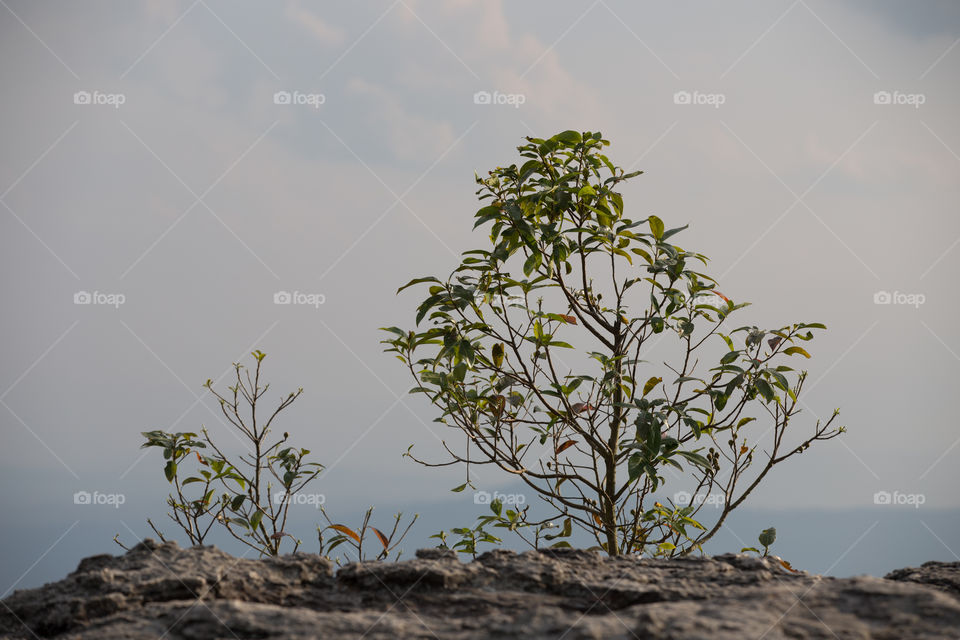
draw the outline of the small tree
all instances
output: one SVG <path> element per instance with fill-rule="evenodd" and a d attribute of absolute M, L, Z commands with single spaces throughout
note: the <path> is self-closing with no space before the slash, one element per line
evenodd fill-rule
<path fill-rule="evenodd" d="M 592 535 L 608 554 L 651 552 L 668 556 L 686 554 L 713 536 L 731 511 L 742 503 L 774 465 L 844 430 L 830 427 L 838 412 L 793 446 L 784 442 L 807 373 L 774 362 L 784 356 L 811 356 L 795 342 L 813 339 L 810 329 L 824 329 L 823 324 L 793 324 L 768 331 L 747 325 L 724 334 L 720 330 L 731 313 L 743 307 L 717 291 L 715 279 L 694 269 L 708 259 L 667 242 L 686 227 L 667 229 L 656 215 L 636 221 L 626 218 L 619 184 L 643 172 L 625 173 L 600 152 L 608 143 L 599 133 L 566 131 L 548 139 L 530 138 L 518 149 L 525 162 L 477 176 L 479 200 L 489 200 L 477 213 L 474 228 L 490 223 L 491 250 L 470 250 L 445 282 L 433 277 L 418 278 L 398 289 L 429 282 L 429 294 L 417 310 L 416 323 L 429 320 L 430 328 L 408 331 L 390 326 L 387 352 L 394 352 L 418 383 L 411 393 L 425 393 L 442 412 L 438 420 L 466 436 L 463 450 L 444 445 L 452 459 L 437 464 L 413 458 L 428 467 L 464 463 L 469 485 L 471 465 L 492 465 L 518 477 L 561 515 Z M 665 484 L 664 472 L 672 467 L 691 474 L 696 493 L 722 490 L 724 502 L 716 522 L 707 528 L 694 518 L 705 503 L 682 505 L 653 494 Z M 660 335 L 673 335 L 679 342 L 675 362 L 653 365 L 639 356 Z M 752 413 L 765 414 L 773 441 L 762 451 L 746 436 L 761 424 Z M 717 365 L 700 374 L 698 364 L 709 356 L 718 359 Z M 764 459 L 752 476 L 746 475 L 756 456 Z M 716 335 L 724 344 L 706 341 Z"/>
<path fill-rule="evenodd" d="M 236 539 L 264 555 L 278 556 L 286 537 L 293 542 L 292 552 L 297 552 L 301 541 L 286 530 L 290 508 L 302 490 L 322 472 L 324 465 L 306 461 L 309 450 L 286 446 L 290 435 L 287 431 L 279 438 L 269 439 L 274 419 L 303 393 L 302 388 L 283 397 L 275 409 L 264 417 L 257 409 L 270 385 L 260 381 L 261 366 L 266 354 L 258 350 L 251 354 L 256 362 L 253 373 L 242 364 L 234 363 L 236 381 L 225 394 L 214 390 L 209 378 L 204 385 L 215 397 L 226 420 L 239 431 L 249 452 L 231 457 L 213 442 L 205 427 L 201 436 L 191 432 L 172 433 L 156 430 L 142 433 L 146 440 L 141 448 L 157 447 L 163 450 L 165 477 L 174 490 L 167 498 L 168 517 L 184 531 L 192 545 L 202 545 L 218 523 Z M 318 528 L 320 553 L 329 557 L 334 549 L 345 542 L 356 551 L 356 560 L 365 560 L 364 541 L 375 536 L 381 547 L 374 559 L 385 560 L 393 553 L 398 560 L 402 551 L 398 547 L 419 516 L 415 516 L 400 530 L 403 513 L 396 514 L 389 536 L 370 524 L 373 507 L 368 508 L 357 532 L 343 524 L 333 522 L 321 505 L 320 511 L 329 526 Z M 161 539 L 166 538 L 149 518 L 148 523 Z M 195 476 L 185 471 L 185 463 L 193 465 Z M 307 501 L 322 505 L 316 494 Z M 125 549 L 118 535 L 113 539 Z M 200 454 L 209 447 L 212 452 Z"/>
<path fill-rule="evenodd" d="M 256 350 L 253 354 L 256 364 L 253 374 L 238 362 L 234 364 L 236 382 L 225 396 L 214 390 L 210 379 L 204 385 L 217 399 L 224 417 L 239 431 L 250 446 L 250 452 L 232 459 L 212 441 L 206 429 L 202 429 L 202 439 L 194 433 L 143 432 L 146 441 L 141 448 L 161 447 L 165 461 L 164 474 L 176 492 L 168 496 L 167 503 L 173 512 L 167 514 L 186 533 L 192 545 L 202 545 L 215 524 L 220 523 L 235 539 L 265 555 L 278 555 L 283 541 L 287 536 L 294 541 L 294 552 L 301 542 L 285 530 L 293 496 L 315 478 L 324 468 L 318 463 L 309 463 L 304 459 L 310 450 L 284 447 L 289 437 L 286 432 L 271 444 L 268 439 L 274 419 L 302 394 L 302 389 L 289 393 L 265 421 L 258 415 L 257 404 L 271 386 L 260 382 L 261 363 L 267 354 Z M 180 472 L 183 462 L 192 460 L 196 456 L 197 474 L 181 480 Z M 212 454 L 202 455 L 198 449 L 206 449 L 209 444 Z M 163 535 L 147 520 L 162 539 Z"/>

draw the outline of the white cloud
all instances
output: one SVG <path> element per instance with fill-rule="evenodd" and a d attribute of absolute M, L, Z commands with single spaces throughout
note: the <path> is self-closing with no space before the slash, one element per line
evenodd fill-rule
<path fill-rule="evenodd" d="M 370 126 L 379 129 L 385 129 L 390 148 L 396 157 L 404 160 L 431 161 L 448 149 L 457 137 L 450 123 L 435 121 L 408 111 L 402 103 L 397 94 L 384 87 L 359 78 L 355 78 L 349 81 L 347 88 L 349 93 L 369 99 L 371 107 L 366 114 Z"/>
<path fill-rule="evenodd" d="M 323 44 L 329 46 L 342 46 L 346 41 L 346 32 L 342 28 L 331 25 L 319 16 L 304 8 L 297 2 L 286 5 L 285 16 L 309 31 Z"/>

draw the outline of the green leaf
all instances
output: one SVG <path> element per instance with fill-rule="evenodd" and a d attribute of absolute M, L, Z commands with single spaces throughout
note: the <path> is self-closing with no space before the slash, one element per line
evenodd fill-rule
<path fill-rule="evenodd" d="M 168 461 L 164 469 L 165 475 L 168 481 L 171 483 L 176 475 L 177 469 L 177 465 L 173 460 Z"/>
<path fill-rule="evenodd" d="M 631 252 L 644 258 L 647 263 L 651 264 L 654 262 L 652 258 L 648 252 L 642 249 L 638 248 L 631 248 Z"/>
<path fill-rule="evenodd" d="M 469 483 L 464 483 L 450 490 L 453 492 L 461 492 L 467 487 Z"/>
<path fill-rule="evenodd" d="M 662 381 L 662 377 L 651 377 L 646 383 L 643 389 L 642 396 L 645 396 L 651 391 Z"/>
<path fill-rule="evenodd" d="M 645 467 L 645 461 L 641 453 L 634 453 L 628 460 L 628 473 L 630 481 L 632 482 L 638 479 L 643 474 Z"/>
<path fill-rule="evenodd" d="M 523 266 L 523 271 L 524 275 L 529 276 L 540 266 L 542 259 L 542 254 L 538 251 L 533 253 L 528 257 Z"/>
<path fill-rule="evenodd" d="M 664 230 L 664 224 L 661 219 L 656 216 L 650 216 L 648 220 L 649 225 L 652 233 L 655 239 L 659 241 L 663 238 Z"/>
<path fill-rule="evenodd" d="M 807 351 L 802 348 L 798 346 L 790 346 L 782 352 L 788 355 L 799 354 L 809 359 L 811 357 Z"/>
<path fill-rule="evenodd" d="M 660 238 L 661 241 L 665 241 L 669 238 L 677 233 L 686 229 L 689 227 L 689 224 L 681 227 L 672 229 L 667 231 L 663 233 L 662 238 Z"/>
<path fill-rule="evenodd" d="M 399 293 L 405 289 L 413 285 L 425 282 L 431 282 L 440 283 L 440 280 L 434 277 L 422 277 L 420 278 L 416 278 L 412 280 L 398 289 L 396 293 Z"/>
<path fill-rule="evenodd" d="M 264 515 L 264 511 L 258 509 L 258 511 L 251 517 L 250 522 L 250 527 L 253 531 L 258 528 L 262 519 Z"/>
<path fill-rule="evenodd" d="M 500 368 L 502 366 L 504 359 L 504 347 L 503 343 L 498 343 L 493 346 L 492 351 L 493 363 L 496 368 Z"/>
<path fill-rule="evenodd" d="M 776 538 L 776 529 L 772 527 L 762 531 L 758 539 L 761 544 L 765 547 L 769 547 L 775 542 Z"/>
<path fill-rule="evenodd" d="M 740 351 L 732 351 L 725 354 L 720 360 L 721 364 L 728 364 L 736 360 L 740 356 Z"/>
<path fill-rule="evenodd" d="M 416 318 L 416 324 L 419 324 L 433 306 L 443 298 L 440 294 L 429 296 L 420 306 Z"/>
<path fill-rule="evenodd" d="M 706 458 L 694 452 L 684 451 L 678 451 L 677 453 L 692 463 L 706 470 L 712 470 L 712 466 Z"/>
<path fill-rule="evenodd" d="M 242 505 L 244 501 L 246 496 L 242 495 L 238 495 L 231 501 L 230 508 L 233 511 L 238 511 Z"/>
<path fill-rule="evenodd" d="M 755 386 L 759 392 L 767 402 L 771 401 L 774 397 L 774 393 L 772 389 L 767 381 L 761 378 L 757 378 L 754 382 Z"/>
<path fill-rule="evenodd" d="M 572 522 L 571 518 L 566 518 L 563 525 L 561 531 L 556 534 L 548 534 L 543 537 L 548 540 L 553 540 L 559 538 L 565 537 L 569 537 L 572 533 Z"/>
<path fill-rule="evenodd" d="M 582 141 L 582 137 L 579 132 L 572 130 L 568 130 L 554 136 L 555 140 L 568 145 L 574 145 L 579 143 Z"/>

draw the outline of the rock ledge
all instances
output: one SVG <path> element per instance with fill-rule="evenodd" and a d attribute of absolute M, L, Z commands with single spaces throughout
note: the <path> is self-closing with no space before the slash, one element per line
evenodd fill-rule
<path fill-rule="evenodd" d="M 354 563 L 335 571 L 330 561 L 308 553 L 260 560 L 236 558 L 214 547 L 181 548 L 175 543 L 146 540 L 122 556 L 101 555 L 85 558 L 66 579 L 35 589 L 17 591 L 1 603 L 0 632 L 2 639 L 59 638 L 206 640 L 214 639 L 319 638 L 565 638 L 723 640 L 797 638 L 957 639 L 960 635 L 960 563 L 928 562 L 921 567 L 897 570 L 884 578 L 863 577 L 840 579 L 786 571 L 776 560 L 729 554 L 710 558 L 657 560 L 628 557 L 612 559 L 592 551 L 572 550 L 517 553 L 498 549 L 462 564 L 451 550 L 423 549 L 413 559 L 397 563 Z"/>

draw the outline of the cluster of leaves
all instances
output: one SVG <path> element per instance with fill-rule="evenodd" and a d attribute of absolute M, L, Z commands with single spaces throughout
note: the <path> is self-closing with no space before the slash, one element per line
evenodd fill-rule
<path fill-rule="evenodd" d="M 611 555 L 622 553 L 686 554 L 713 536 L 732 509 L 740 505 L 774 465 L 844 430 L 818 421 L 811 434 L 788 446 L 785 439 L 806 375 L 776 361 L 783 356 L 811 357 L 797 342 L 811 340 L 820 323 L 797 323 L 769 330 L 747 325 L 725 333 L 720 331 L 729 316 L 747 304 L 736 304 L 717 290 L 716 280 L 696 268 L 708 259 L 668 242 L 687 227 L 668 229 L 656 215 L 636 220 L 627 217 L 619 185 L 642 172 L 626 173 L 601 152 L 609 143 L 597 132 L 565 131 L 549 139 L 531 138 L 517 149 L 525 160 L 477 178 L 479 199 L 490 201 L 477 212 L 475 227 L 490 224 L 491 249 L 466 250 L 460 264 L 445 281 L 432 276 L 414 279 L 402 288 L 425 283 L 430 289 L 415 313 L 419 331 L 388 327 L 387 351 L 397 354 L 417 383 L 411 393 L 424 393 L 441 412 L 437 419 L 465 437 L 462 451 L 444 443 L 451 459 L 440 464 L 412 458 L 428 467 L 464 463 L 469 483 L 471 465 L 491 465 L 519 477 L 563 518 L 589 533 Z M 664 472 L 673 469 L 688 473 L 696 492 L 722 491 L 725 504 L 714 524 L 706 527 L 695 516 L 704 505 L 678 506 L 652 495 L 666 483 Z M 640 356 L 664 335 L 674 335 L 681 349 L 676 362 L 648 363 Z M 718 336 L 728 349 L 707 372 L 699 372 L 707 341 Z M 772 444 L 762 453 L 748 434 L 755 427 L 772 432 Z M 752 479 L 745 476 L 757 453 L 764 457 Z M 568 365 L 580 355 L 586 364 Z M 756 414 L 770 418 L 763 428 Z"/>
<path fill-rule="evenodd" d="M 474 526 L 452 528 L 450 532 L 460 537 L 451 546 L 447 540 L 447 531 L 442 531 L 429 537 L 441 540 L 437 547 L 453 549 L 476 558 L 480 544 L 500 545 L 503 540 L 484 529 L 489 526 L 512 532 L 533 549 L 542 549 L 547 542 L 553 542 L 549 546 L 554 548 L 571 546 L 568 541 L 560 539 L 569 537 L 572 533 L 572 521 L 568 518 L 557 533 L 548 533 L 558 526 L 551 519 L 532 523 L 527 517 L 530 506 L 504 509 L 502 500 L 491 500 L 489 507 L 492 514 L 479 516 Z"/>

